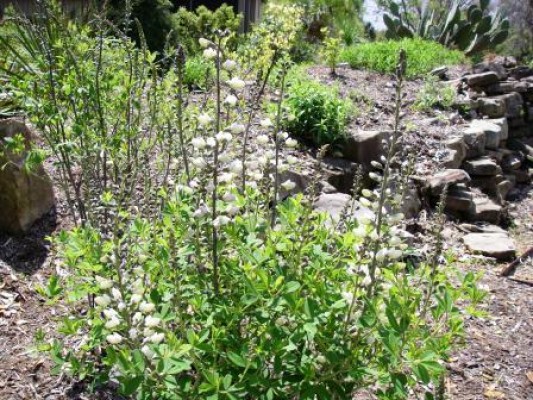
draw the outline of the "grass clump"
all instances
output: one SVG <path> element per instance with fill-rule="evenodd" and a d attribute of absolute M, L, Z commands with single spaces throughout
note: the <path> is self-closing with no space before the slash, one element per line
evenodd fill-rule
<path fill-rule="evenodd" d="M 384 73 L 393 73 L 396 67 L 396 57 L 401 48 L 405 50 L 410 61 L 406 73 L 406 77 L 411 78 L 426 74 L 436 67 L 442 65 L 454 65 L 463 63 L 467 60 L 462 52 L 454 50 L 450 50 L 437 43 L 420 39 L 404 39 L 400 41 L 387 41 L 367 43 L 357 45 L 346 48 L 341 54 L 340 59 L 344 62 L 348 62 L 352 68 L 364 68 Z"/>

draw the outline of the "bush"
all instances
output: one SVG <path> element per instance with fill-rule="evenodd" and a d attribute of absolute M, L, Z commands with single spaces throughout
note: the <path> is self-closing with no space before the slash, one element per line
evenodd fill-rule
<path fill-rule="evenodd" d="M 13 40 L 28 51 L 15 55 L 5 40 L 1 49 L 30 67 L 9 77 L 60 172 L 57 177 L 77 227 L 56 237 L 56 254 L 70 273 L 53 277 L 40 292 L 69 305 L 55 338 L 46 343 L 39 334 L 39 348 L 50 352 L 57 370 L 97 386 L 118 381 L 120 394 L 141 400 L 350 399 L 361 389 L 372 389 L 380 399 L 404 399 L 411 393 L 432 399 L 446 371 L 442 363 L 461 334 L 464 314 L 456 305 L 475 305 L 483 296 L 472 273 L 453 283 L 442 261 L 442 219 L 435 222 L 435 252 L 414 267 L 409 262 L 407 244 L 402 242 L 399 209 L 406 178 L 391 168 L 401 136 L 398 130 L 393 131 L 387 159 L 368 177 L 382 184 L 374 191 L 362 190 L 362 197 L 350 201 L 334 226 L 312 208 L 319 177 L 314 178 L 308 196 L 296 195 L 282 202 L 277 190 L 294 191 L 297 185 L 289 180 L 280 183 L 280 174 L 299 163 L 292 149 L 297 143 L 280 130 L 284 100 L 283 84 L 273 87 L 276 115 L 248 133 L 261 103 L 261 80 L 247 85 L 234 61 L 225 59 L 226 52 L 212 48 L 205 52 L 206 62 L 224 66 L 231 78 L 222 83 L 217 69 L 215 95 L 200 102 L 188 101 L 174 75 L 158 77 L 153 55 L 138 49 L 126 38 L 102 40 L 101 23 L 82 29 L 56 17 L 21 23 Z M 350 214 L 360 202 L 374 213 L 362 219 Z M 175 72 L 181 77 L 183 57 L 177 57 Z M 321 98 L 329 89 L 314 85 Z M 280 159 L 280 147 L 286 147 L 287 159 Z M 285 66 L 280 67 L 280 82 L 284 82 Z M 328 106 L 326 116 L 340 114 Z M 246 139 L 255 151 L 246 154 Z M 214 61 L 216 54 L 223 54 L 220 63 Z"/>
<path fill-rule="evenodd" d="M 189 55 L 193 55 L 198 53 L 200 49 L 198 39 L 203 38 L 212 39 L 217 30 L 228 30 L 230 33 L 226 46 L 231 49 L 236 45 L 236 37 L 241 21 L 241 16 L 235 13 L 233 7 L 223 3 L 219 8 L 213 11 L 204 6 L 199 6 L 194 13 L 181 6 L 173 17 L 173 26 L 178 42 L 184 47 Z"/>
<path fill-rule="evenodd" d="M 349 63 L 352 68 L 364 68 L 375 71 L 385 73 L 394 73 L 397 62 L 397 55 L 400 49 L 404 49 L 407 54 L 407 77 L 411 78 L 426 74 L 436 67 L 443 65 L 454 65 L 466 62 L 466 58 L 461 52 L 447 49 L 443 46 L 434 42 L 417 39 L 404 39 L 400 41 L 390 41 L 374 42 L 361 44 L 347 48 L 343 51 L 340 57 L 342 61 Z"/>
<path fill-rule="evenodd" d="M 184 71 L 184 84 L 190 89 L 198 89 L 207 90 L 213 85 L 213 69 L 211 64 L 206 61 L 203 57 L 195 56 L 186 60 Z"/>
<path fill-rule="evenodd" d="M 345 130 L 352 104 L 348 101 L 339 98 L 338 90 L 315 81 L 299 72 L 291 80 L 286 105 L 291 116 L 285 123 L 286 129 L 295 136 L 309 141 L 317 146 L 339 143 L 345 139 Z"/>

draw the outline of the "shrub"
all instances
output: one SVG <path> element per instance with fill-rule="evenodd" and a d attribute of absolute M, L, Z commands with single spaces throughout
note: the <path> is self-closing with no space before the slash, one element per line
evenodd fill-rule
<path fill-rule="evenodd" d="M 281 129 L 286 65 L 282 63 L 273 101 L 276 106 L 275 119 L 264 119 L 253 136 L 249 130 L 261 101 L 261 79 L 248 88 L 234 62 L 224 58 L 227 53 L 210 43 L 203 56 L 216 67 L 215 96 L 200 103 L 188 102 L 173 75 L 176 71 L 180 83 L 184 57 L 178 53 L 174 72 L 159 78 L 151 53 L 136 49 L 128 39 L 107 39 L 97 27 L 81 29 L 54 17 L 21 24 L 15 40 L 30 51 L 9 57 L 20 57 L 26 68 L 10 76 L 25 108 L 39 128 L 59 170 L 60 182 L 78 227 L 58 235 L 55 250 L 70 273 L 63 278 L 53 277 L 41 293 L 65 300 L 71 307 L 58 330 L 62 336 L 38 347 L 49 351 L 59 371 L 97 385 L 118 381 L 121 394 L 142 400 L 351 399 L 360 388 L 372 388 L 380 399 L 404 399 L 411 393 L 432 399 L 446 371 L 442 363 L 461 334 L 464 315 L 457 305 L 474 305 L 483 298 L 471 273 L 453 285 L 442 260 L 442 219 L 435 222 L 435 253 L 414 268 L 408 261 L 399 225 L 404 216 L 397 213 L 406 185 L 405 172 L 391 169 L 402 137 L 397 129 L 391 134 L 387 157 L 369 177 L 381 184 L 377 190 L 361 190 L 362 197 L 349 201 L 336 224 L 327 223 L 325 215 L 312 211 L 319 177 L 314 178 L 307 193 L 281 201 L 278 190 L 295 191 L 295 182 L 280 182 L 280 174 L 298 163 L 295 154 L 282 161 L 279 148 L 297 145 Z M 374 214 L 358 219 L 349 212 L 361 203 Z M 400 113 L 402 73 L 397 76 L 397 116 Z M 232 77 L 223 83 L 220 78 L 222 65 Z M 253 141 L 254 155 L 246 155 L 246 140 Z"/>
<path fill-rule="evenodd" d="M 236 45 L 236 36 L 240 26 L 241 18 L 240 14 L 235 14 L 233 7 L 223 3 L 219 8 L 213 11 L 202 5 L 197 8 L 196 11 L 188 11 L 185 7 L 180 7 L 173 17 L 173 26 L 177 40 L 186 50 L 189 55 L 193 55 L 198 53 L 200 49 L 198 42 L 198 38 L 203 38 L 212 39 L 217 30 L 228 30 L 230 34 L 227 40 L 226 46 L 230 49 Z"/>
<path fill-rule="evenodd" d="M 203 57 L 195 56 L 186 60 L 184 71 L 184 84 L 190 89 L 200 89 L 207 90 L 213 85 L 213 69 L 211 64 L 206 61 Z"/>
<path fill-rule="evenodd" d="M 347 48 L 342 53 L 340 57 L 342 61 L 349 63 L 352 68 L 364 68 L 375 71 L 385 73 L 393 73 L 396 67 L 396 56 L 401 48 L 405 50 L 409 61 L 406 76 L 410 78 L 427 74 L 435 67 L 443 65 L 454 65 L 466 62 L 466 58 L 461 52 L 447 49 L 443 46 L 434 42 L 417 39 L 404 39 L 400 41 L 387 41 L 366 43 Z"/>
<path fill-rule="evenodd" d="M 308 77 L 304 76 L 305 72 L 298 72 L 291 80 L 286 105 L 291 116 L 285 123 L 286 129 L 295 136 L 309 141 L 318 146 L 343 142 L 345 135 L 345 130 L 352 104 L 347 100 L 341 99 L 337 89 L 322 84 Z"/>

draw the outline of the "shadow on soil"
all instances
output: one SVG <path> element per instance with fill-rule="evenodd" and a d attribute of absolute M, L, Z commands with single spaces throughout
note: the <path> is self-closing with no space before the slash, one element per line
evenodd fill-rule
<path fill-rule="evenodd" d="M 56 210 L 54 208 L 47 214 L 33 225 L 28 233 L 22 236 L 12 236 L 0 231 L 0 261 L 6 264 L 12 268 L 17 272 L 27 274 L 34 274 L 41 268 L 49 253 L 49 244 L 47 237 L 51 235 L 56 228 L 57 224 Z"/>

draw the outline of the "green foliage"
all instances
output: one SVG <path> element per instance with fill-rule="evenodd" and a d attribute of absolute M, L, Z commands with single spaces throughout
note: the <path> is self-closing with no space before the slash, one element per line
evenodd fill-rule
<path fill-rule="evenodd" d="M 317 146 L 339 143 L 344 140 L 346 126 L 352 106 L 350 101 L 339 98 L 338 90 L 307 77 L 305 71 L 294 74 L 291 80 L 291 85 L 288 90 L 288 95 L 286 106 L 291 117 L 285 121 L 285 127 L 293 135 L 308 141 Z"/>
<path fill-rule="evenodd" d="M 187 59 L 185 64 L 183 82 L 189 89 L 201 89 L 206 90 L 212 87 L 213 83 L 213 70 L 212 65 L 203 58 L 204 57 L 196 56 Z"/>
<path fill-rule="evenodd" d="M 343 32 L 339 32 L 339 37 L 337 37 L 329 30 L 326 27 L 324 30 L 325 38 L 323 43 L 322 54 L 327 66 L 330 68 L 331 74 L 336 75 L 336 68 L 342 47 L 340 37 L 343 37 Z"/>
<path fill-rule="evenodd" d="M 438 78 L 434 76 L 428 76 L 422 89 L 417 95 L 414 107 L 416 110 L 428 112 L 436 108 L 443 109 L 450 109 L 452 106 L 456 98 L 456 92 L 453 86 L 449 84 L 440 82 Z"/>
<path fill-rule="evenodd" d="M 401 6 L 394 2 L 388 3 L 390 14 L 384 14 L 383 19 L 387 28 L 386 37 L 390 39 L 411 38 L 418 37 L 428 40 L 434 40 L 450 48 L 457 48 L 464 51 L 469 56 L 497 46 L 505 41 L 508 37 L 510 24 L 499 11 L 492 16 L 488 8 L 490 1 L 481 1 L 479 5 L 472 5 L 463 11 L 460 6 L 459 0 L 454 0 L 446 16 L 438 24 L 435 18 L 435 12 L 431 6 L 426 7 L 420 17 L 413 22 L 409 10 L 403 2 Z"/>
<path fill-rule="evenodd" d="M 437 383 L 446 370 L 439 360 L 448 356 L 451 342 L 462 333 L 462 316 L 455 303 L 466 297 L 476 279 L 470 274 L 457 289 L 447 283 L 447 269 L 440 266 L 435 271 L 426 263 L 409 272 L 404 263 L 387 257 L 379 263 L 379 284 L 371 297 L 367 295 L 368 268 L 372 258 L 360 249 L 371 226 L 355 222 L 347 231 L 328 230 L 324 215 L 312 213 L 299 196 L 279 205 L 279 222 L 275 229 L 269 228 L 270 213 L 260 194 L 250 190 L 245 197 L 235 195 L 244 212 L 221 229 L 220 294 L 215 294 L 211 284 L 210 249 L 202 243 L 210 231 L 209 217 L 193 218 L 196 194 L 177 192 L 168 199 L 161 219 L 154 221 L 136 219 L 122 227 L 123 234 L 118 240 L 107 239 L 92 229 L 79 229 L 61 237 L 60 249 L 74 276 L 65 289 L 73 301 L 93 294 L 97 305 L 87 315 L 64 320 L 61 330 L 69 337 L 84 332 L 86 338 L 80 347 L 53 345 L 51 352 L 61 368 L 77 375 L 96 374 L 100 380 L 108 380 L 111 373 L 119 380 L 121 393 L 143 399 L 278 399 L 351 398 L 356 389 L 378 384 L 380 399 L 406 398 L 410 386 Z M 94 366 L 91 354 L 93 348 L 105 348 L 97 371 Z M 384 237 L 390 237 L 392 231 L 385 227 Z"/>
<path fill-rule="evenodd" d="M 217 9 L 213 11 L 204 6 L 200 6 L 194 11 L 189 11 L 181 6 L 173 17 L 173 25 L 178 42 L 184 47 L 189 55 L 193 55 L 198 53 L 200 49 L 198 42 L 199 38 L 206 38 L 210 40 L 214 37 L 217 30 L 228 30 L 230 34 L 227 39 L 227 45 L 231 50 L 236 44 L 236 37 L 241 21 L 241 16 L 235 13 L 234 8 L 224 3 Z"/>
<path fill-rule="evenodd" d="M 464 55 L 458 51 L 452 51 L 437 43 L 416 38 L 414 39 L 404 39 L 400 41 L 388 41 L 368 43 L 358 45 L 350 47 L 344 50 L 340 57 L 341 61 L 348 62 L 352 68 L 364 68 L 384 73 L 393 73 L 396 67 L 396 55 L 400 49 L 404 49 L 407 53 L 408 63 L 406 76 L 410 78 L 426 74 L 436 67 L 442 65 L 457 65 L 466 61 Z"/>

